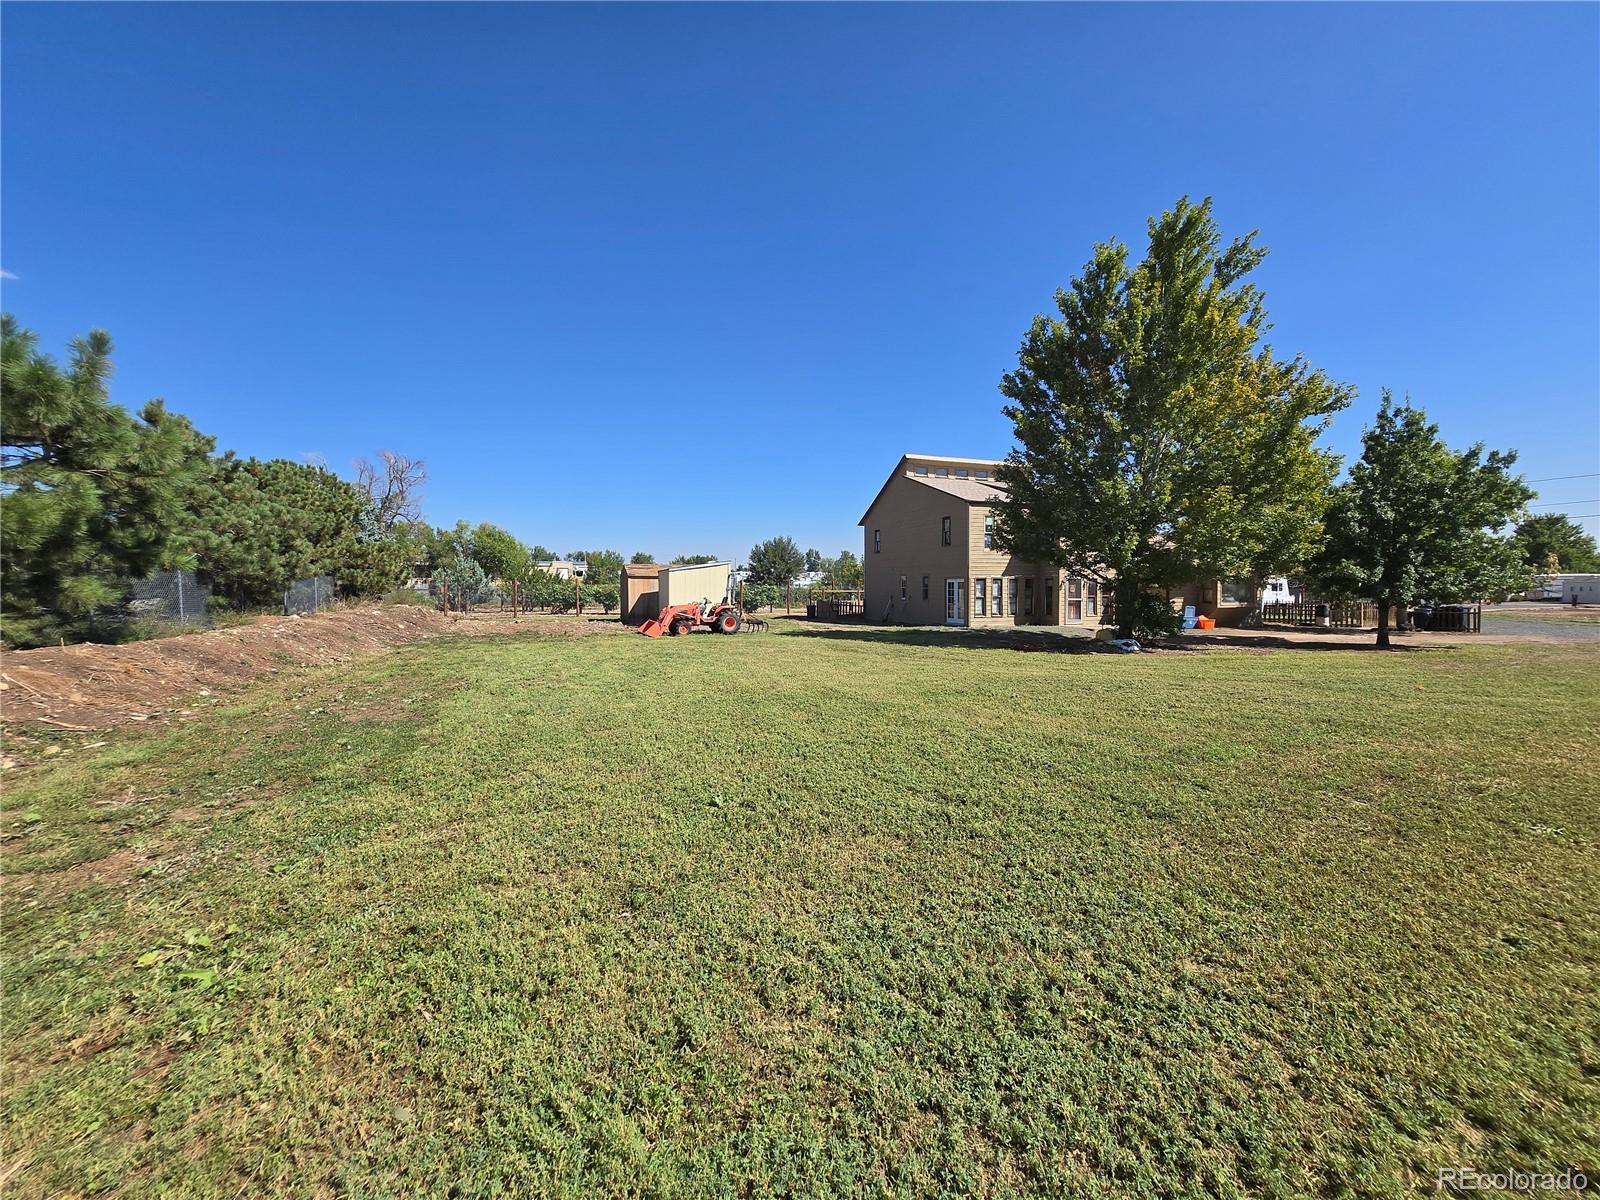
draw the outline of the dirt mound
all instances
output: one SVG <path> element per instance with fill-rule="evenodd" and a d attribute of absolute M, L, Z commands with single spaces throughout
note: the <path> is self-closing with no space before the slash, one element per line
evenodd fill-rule
<path fill-rule="evenodd" d="M 185 716 L 182 700 L 235 690 L 252 680 L 286 666 L 333 663 L 442 634 L 511 634 L 577 635 L 604 631 L 598 627 L 617 623 L 525 619 L 519 624 L 476 616 L 456 617 L 424 608 L 396 606 L 352 608 L 299 617 L 263 617 L 250 624 L 118 646 L 88 644 L 7 652 L 0 662 L 0 713 L 7 724 L 33 723 L 83 731 Z"/>

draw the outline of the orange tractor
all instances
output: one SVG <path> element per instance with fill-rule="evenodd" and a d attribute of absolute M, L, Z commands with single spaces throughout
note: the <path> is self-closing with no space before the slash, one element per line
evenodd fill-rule
<path fill-rule="evenodd" d="M 714 632 L 731 634 L 765 627 L 765 622 L 745 617 L 736 605 L 725 603 L 713 604 L 708 600 L 703 602 L 667 606 L 656 618 L 643 622 L 639 631 L 648 637 L 659 638 L 665 633 L 675 636 L 686 635 L 698 629 L 709 629 Z"/>

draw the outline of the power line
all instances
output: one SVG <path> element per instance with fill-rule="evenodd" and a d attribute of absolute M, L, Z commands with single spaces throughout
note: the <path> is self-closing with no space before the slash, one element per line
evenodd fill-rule
<path fill-rule="evenodd" d="M 1551 502 L 1541 501 L 1530 505 L 1530 507 L 1559 507 L 1563 505 L 1585 505 L 1595 502 L 1596 497 L 1588 497 L 1574 500 L 1557 502 Z"/>
<path fill-rule="evenodd" d="M 1563 480 L 1600 477 L 1600 472 L 1592 473 L 1551 477 L 1545 477 L 1541 479 L 1529 480 L 1523 481 L 1526 483 L 1536 483 Z"/>

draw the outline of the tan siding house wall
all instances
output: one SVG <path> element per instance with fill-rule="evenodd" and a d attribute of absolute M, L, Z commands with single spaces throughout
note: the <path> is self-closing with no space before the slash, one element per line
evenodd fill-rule
<path fill-rule="evenodd" d="M 907 456 L 902 459 L 863 518 L 866 620 L 929 625 L 946 623 L 946 580 L 955 578 L 963 581 L 961 624 L 990 628 L 1016 624 L 1098 625 L 1106 602 L 1102 594 L 1091 607 L 1085 583 L 1080 585 L 1076 617 L 1068 607 L 1068 581 L 1063 573 L 984 547 L 985 519 L 992 515 L 993 461 Z M 942 521 L 951 519 L 951 545 L 942 543 Z M 997 612 L 994 600 L 994 582 L 1001 580 L 1001 602 Z M 928 581 L 927 598 L 923 597 L 923 577 Z M 982 586 L 982 604 L 976 603 Z"/>
<path fill-rule="evenodd" d="M 945 620 L 945 580 L 969 576 L 967 558 L 969 542 L 964 529 L 968 504 L 959 498 L 931 489 L 902 474 L 891 480 L 864 519 L 864 571 L 865 615 L 868 620 L 921 625 L 942 624 Z M 952 523 L 951 545 L 942 545 L 942 519 L 948 515 Z M 928 576 L 928 599 L 922 599 L 922 576 Z M 903 575 L 906 583 L 905 600 L 901 599 L 900 582 Z M 875 542 L 875 533 L 882 530 L 881 552 Z"/>

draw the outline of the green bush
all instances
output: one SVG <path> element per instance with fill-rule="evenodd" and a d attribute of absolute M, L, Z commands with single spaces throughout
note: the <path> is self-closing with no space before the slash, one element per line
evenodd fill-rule
<path fill-rule="evenodd" d="M 766 583 L 746 583 L 742 590 L 742 602 L 744 611 L 752 612 L 762 608 L 773 608 L 783 599 L 783 591 L 776 584 Z"/>
<path fill-rule="evenodd" d="M 1178 634 L 1182 628 L 1182 616 L 1168 600 L 1156 595 L 1145 593 L 1140 595 L 1136 603 L 1132 625 L 1135 636 L 1140 638 L 1169 637 Z"/>

